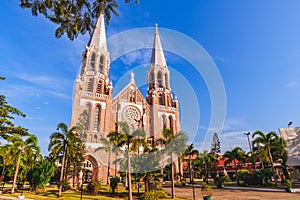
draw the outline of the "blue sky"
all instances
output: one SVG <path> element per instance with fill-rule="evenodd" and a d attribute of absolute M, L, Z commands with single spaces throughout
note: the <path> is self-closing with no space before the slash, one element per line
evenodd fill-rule
<path fill-rule="evenodd" d="M 107 31 L 108 37 L 130 29 L 148 27 L 153 27 L 156 22 L 160 28 L 165 28 L 180 32 L 193 39 L 205 49 L 215 63 L 224 83 L 226 95 L 226 116 L 223 130 L 219 134 L 223 152 L 238 146 L 248 150 L 247 137 L 242 133 L 249 131 L 261 130 L 265 132 L 277 131 L 278 127 L 286 127 L 288 122 L 292 121 L 295 126 L 299 126 L 300 72 L 300 0 L 267 0 L 263 1 L 255 0 L 229 0 L 193 1 L 186 3 L 179 1 L 140 0 L 140 4 L 125 5 L 120 1 L 119 11 L 120 17 L 113 16 Z M 59 122 L 69 123 L 71 115 L 73 86 L 80 65 L 81 55 L 89 39 L 89 35 L 81 36 L 74 41 L 70 41 L 64 37 L 56 40 L 54 33 L 56 26 L 42 17 L 33 17 L 29 11 L 19 8 L 17 0 L 1 0 L 0 5 L 0 71 L 8 80 L 0 82 L 0 93 L 6 95 L 9 102 L 28 115 L 25 119 L 16 118 L 16 122 L 28 128 L 30 132 L 38 135 L 41 147 L 46 155 L 49 137 Z M 186 79 L 196 93 L 197 103 L 200 110 L 200 119 L 194 140 L 195 146 L 200 149 L 204 138 L 208 130 L 216 128 L 210 126 L 212 104 L 211 97 L 203 77 L 195 74 L 190 63 L 177 55 L 166 51 L 165 55 L 173 76 L 171 80 L 173 91 L 179 99 L 184 99 L 181 88 L 176 85 L 179 81 L 176 77 L 176 71 Z M 150 58 L 149 49 L 128 53 L 111 64 L 110 76 L 114 84 L 127 72 L 138 65 L 146 65 Z M 184 115 L 182 129 L 189 131 L 190 123 L 194 120 L 193 116 Z M 183 101 L 180 107 L 189 109 L 189 102 Z M 164 41 L 162 36 L 162 46 Z"/>

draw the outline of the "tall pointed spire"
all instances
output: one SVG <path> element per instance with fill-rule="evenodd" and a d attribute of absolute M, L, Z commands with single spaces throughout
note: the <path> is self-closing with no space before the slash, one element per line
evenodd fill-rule
<path fill-rule="evenodd" d="M 155 34 L 153 47 L 152 52 L 151 60 L 150 64 L 154 66 L 166 66 L 166 62 L 163 51 L 159 34 L 158 30 L 158 26 L 156 23 L 156 29 Z"/>
<path fill-rule="evenodd" d="M 92 47 L 93 46 L 94 46 L 100 50 L 108 51 L 107 50 L 106 32 L 105 28 L 104 15 L 105 14 L 101 13 L 97 21 L 96 27 L 95 28 L 93 32 L 93 34 L 89 42 L 88 46 Z"/>

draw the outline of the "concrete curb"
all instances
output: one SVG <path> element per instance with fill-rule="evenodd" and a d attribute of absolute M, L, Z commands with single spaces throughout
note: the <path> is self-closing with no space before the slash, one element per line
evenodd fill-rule
<path fill-rule="evenodd" d="M 226 186 L 221 188 L 225 189 L 238 190 L 244 190 L 257 191 L 272 192 L 286 192 L 286 190 L 284 189 L 268 188 L 259 188 L 243 187 L 230 187 Z"/>

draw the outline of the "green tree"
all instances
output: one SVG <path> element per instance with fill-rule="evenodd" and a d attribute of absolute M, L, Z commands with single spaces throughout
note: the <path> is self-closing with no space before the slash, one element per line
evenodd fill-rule
<path fill-rule="evenodd" d="M 25 117 L 26 115 L 16 108 L 8 104 L 8 103 L 6 100 L 6 96 L 1 94 L 0 97 L 0 139 L 3 138 L 5 138 L 4 139 L 10 135 L 14 134 L 18 134 L 24 136 L 30 135 L 29 134 L 26 129 L 20 126 L 15 126 L 13 122 L 12 123 L 12 119 L 13 121 L 15 116 Z M 0 75 L 0 80 L 5 80 L 5 78 L 1 76 Z"/>
<path fill-rule="evenodd" d="M 50 155 L 53 160 L 60 160 L 61 164 L 60 170 L 59 187 L 58 197 L 61 197 L 62 193 L 62 185 L 64 177 L 64 173 L 66 165 L 66 159 L 69 155 L 74 158 L 80 158 L 80 160 L 83 156 L 83 153 L 84 145 L 80 145 L 82 144 L 82 142 L 77 132 L 76 133 L 77 128 L 78 127 L 74 126 L 69 129 L 67 125 L 63 123 L 59 123 L 56 128 L 57 132 L 52 133 L 50 137 L 50 142 L 48 148 L 48 149 L 51 153 Z"/>
<path fill-rule="evenodd" d="M 183 156 L 188 158 L 188 167 L 190 179 L 190 182 L 194 182 L 193 180 L 193 176 L 191 168 L 192 169 L 193 169 L 192 162 L 192 157 L 196 155 L 197 156 L 199 155 L 199 151 L 195 149 L 194 150 L 194 145 L 193 143 L 189 145 L 188 145 L 185 152 L 184 151 Z"/>
<path fill-rule="evenodd" d="M 106 17 L 106 21 L 108 24 L 111 17 L 111 13 L 119 15 L 116 9 L 118 6 L 117 0 L 20 0 L 20 6 L 25 9 L 30 9 L 33 16 L 38 16 L 39 13 L 43 15 L 52 22 L 58 25 L 58 27 L 55 32 L 55 36 L 59 39 L 62 35 L 66 34 L 69 39 L 72 40 L 80 34 L 84 34 L 88 31 L 90 35 L 95 28 L 96 20 L 100 14 L 100 13 L 104 13 Z M 125 3 L 130 3 L 132 0 L 125 0 Z M 137 4 L 138 0 L 136 0 Z"/>
<path fill-rule="evenodd" d="M 272 152 L 271 151 L 272 147 L 276 148 L 277 147 L 273 145 L 275 144 L 279 144 L 277 142 L 279 136 L 274 132 L 270 132 L 267 134 L 265 134 L 261 131 L 257 131 L 253 133 L 252 138 L 254 138 L 253 142 L 252 142 L 254 149 L 260 149 L 268 155 L 268 161 L 271 165 L 273 176 L 274 179 L 276 184 L 277 184 L 277 182 L 274 165 Z"/>
<path fill-rule="evenodd" d="M 29 170 L 27 175 L 27 179 L 30 185 L 32 191 L 36 191 L 36 189 L 44 189 L 49 182 L 51 177 L 52 175 L 53 177 L 55 165 L 49 158 L 45 157 L 46 158 L 42 158 L 36 162 L 34 166 Z"/>
<path fill-rule="evenodd" d="M 193 161 L 193 166 L 195 170 L 203 174 L 204 175 L 204 179 L 208 184 L 208 179 L 209 175 L 211 172 L 216 170 L 216 164 L 217 158 L 215 154 L 210 153 L 209 154 L 207 150 L 202 153 L 199 153 L 199 155 L 196 160 Z"/>
<path fill-rule="evenodd" d="M 180 156 L 185 150 L 187 140 L 187 136 L 185 132 L 180 131 L 179 133 L 175 134 L 169 129 L 164 129 L 163 132 L 163 138 L 160 139 L 163 144 L 165 144 L 164 152 L 170 157 L 171 163 L 170 161 L 171 169 L 171 198 L 174 199 L 175 197 L 174 172 L 174 163 L 173 158 L 175 155 Z"/>
<path fill-rule="evenodd" d="M 221 151 L 221 144 L 219 139 L 218 134 L 216 131 L 213 136 L 213 140 L 211 146 L 211 153 L 220 153 Z"/>
<path fill-rule="evenodd" d="M 10 154 L 10 150 L 6 147 L 8 146 L 0 146 L 0 165 L 2 169 L 1 173 L 0 180 L 3 181 L 6 174 L 7 174 L 8 170 L 11 167 L 9 166 L 14 166 L 15 162 L 14 159 L 14 155 L 12 154 Z"/>
<path fill-rule="evenodd" d="M 131 169 L 130 152 L 130 147 L 132 136 L 130 132 L 129 125 L 125 122 L 117 122 L 118 127 L 120 127 L 122 131 L 122 134 L 119 136 L 118 141 L 119 139 L 118 144 L 120 146 L 126 146 L 127 158 L 127 172 L 128 190 L 128 199 L 131 200 L 133 199 L 132 194 L 131 177 Z"/>
<path fill-rule="evenodd" d="M 238 167 L 239 163 L 240 163 L 244 160 L 245 156 L 245 152 L 239 147 L 235 147 L 234 149 L 230 151 L 226 151 L 223 156 L 223 158 L 227 158 L 226 159 L 224 163 L 226 165 L 232 162 L 232 161 L 234 162 L 236 178 L 237 180 L 237 184 L 239 185 L 238 171 Z M 238 165 L 236 161 L 240 162 L 238 163 Z"/>
<path fill-rule="evenodd" d="M 38 140 L 36 136 L 34 135 L 30 135 L 23 141 L 22 137 L 19 135 L 12 135 L 7 138 L 8 145 L 7 143 L 6 148 L 9 149 L 9 153 L 15 156 L 16 162 L 15 166 L 15 170 L 11 192 L 12 193 L 14 193 L 15 188 L 20 166 L 21 160 L 22 158 L 26 160 L 26 159 L 35 158 L 39 156 L 40 154 L 40 149 L 38 146 Z"/>
<path fill-rule="evenodd" d="M 122 152 L 122 151 L 118 145 L 119 145 L 120 141 L 119 141 L 121 133 L 120 133 L 117 131 L 112 131 L 108 134 L 107 138 L 108 136 L 109 141 L 113 143 L 114 144 L 112 148 L 112 152 L 116 154 L 115 155 L 116 160 L 112 162 L 115 164 L 115 176 L 117 176 L 118 162 L 118 157 Z"/>

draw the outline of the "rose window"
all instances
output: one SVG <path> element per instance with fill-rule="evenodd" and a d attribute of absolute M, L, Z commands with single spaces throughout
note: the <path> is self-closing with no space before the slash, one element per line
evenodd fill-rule
<path fill-rule="evenodd" d="M 136 107 L 130 106 L 128 106 L 124 108 L 123 112 L 123 116 L 128 122 L 132 123 L 139 120 L 140 119 L 140 115 L 139 111 Z"/>

